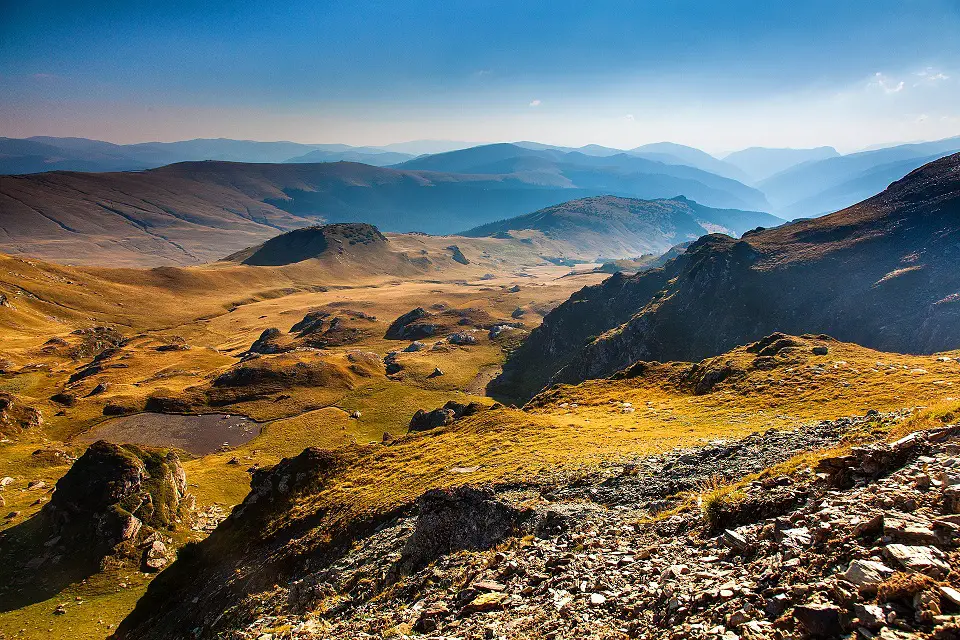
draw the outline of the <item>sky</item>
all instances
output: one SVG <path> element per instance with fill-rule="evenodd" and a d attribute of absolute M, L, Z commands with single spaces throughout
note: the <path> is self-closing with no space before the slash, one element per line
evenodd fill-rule
<path fill-rule="evenodd" d="M 364 1 L 101 2 L 0 0 L 0 136 L 80 136 L 122 143 L 211 137 L 373 145 L 420 139 L 440 139 L 482 142 L 531 140 L 560 145 L 600 144 L 620 148 L 667 140 L 722 153 L 750 146 L 834 146 L 844 152 L 882 143 L 937 139 L 960 134 L 960 0 L 700 1 L 681 0 L 421 1 Z"/>

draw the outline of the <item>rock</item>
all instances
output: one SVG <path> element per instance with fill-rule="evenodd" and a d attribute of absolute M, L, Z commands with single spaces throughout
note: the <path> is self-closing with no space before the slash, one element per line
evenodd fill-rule
<path fill-rule="evenodd" d="M 812 348 L 812 354 L 820 356 L 824 356 L 828 354 L 829 350 L 826 346 L 816 346 Z"/>
<path fill-rule="evenodd" d="M 921 573 L 935 579 L 939 579 L 947 575 L 950 571 L 950 567 L 943 552 L 933 547 L 927 546 L 913 546 L 901 544 L 891 544 L 884 548 L 885 554 L 909 573 Z"/>
<path fill-rule="evenodd" d="M 414 531 L 406 541 L 400 557 L 394 565 L 393 572 L 403 575 L 419 569 L 435 559 L 454 551 L 487 549 L 509 536 L 532 514 L 529 510 L 522 510 L 496 499 L 492 490 L 462 486 L 454 489 L 440 489 L 428 491 L 418 501 L 419 514 Z"/>
<path fill-rule="evenodd" d="M 721 536 L 722 542 L 729 547 L 738 551 L 744 552 L 750 549 L 750 542 L 742 535 L 734 530 L 726 529 Z"/>
<path fill-rule="evenodd" d="M 883 581 L 894 573 L 892 569 L 878 562 L 867 560 L 852 560 L 842 577 L 849 582 L 858 586 L 864 586 L 875 585 Z"/>
<path fill-rule="evenodd" d="M 417 352 L 422 350 L 426 348 L 426 346 L 423 342 L 415 341 L 402 350 L 405 352 Z"/>
<path fill-rule="evenodd" d="M 479 594 L 463 607 L 462 612 L 465 615 L 501 609 L 509 598 L 508 594 L 493 592 L 488 592 Z"/>
<path fill-rule="evenodd" d="M 472 345 L 477 343 L 476 337 L 468 333 L 462 332 L 454 333 L 448 336 L 448 340 L 451 344 L 458 345 Z"/>
<path fill-rule="evenodd" d="M 444 372 L 438 367 L 436 367 L 431 373 L 428 377 L 431 378 L 439 377 L 444 375 Z"/>
<path fill-rule="evenodd" d="M 484 406 L 473 402 L 465 404 L 454 401 L 449 401 L 442 407 L 428 412 L 421 409 L 416 412 L 410 422 L 409 427 L 409 432 L 419 432 L 448 425 L 461 418 L 475 414 L 482 410 Z"/>
<path fill-rule="evenodd" d="M 960 514 L 960 485 L 953 485 L 945 488 L 942 494 L 942 512 L 945 514 Z"/>
<path fill-rule="evenodd" d="M 418 321 L 429 317 L 431 314 L 421 307 L 418 307 L 398 317 L 388 328 L 384 336 L 388 339 L 397 339 L 426 337 L 432 335 L 433 331 L 429 331 L 421 325 L 415 328 L 407 326 Z"/>
<path fill-rule="evenodd" d="M 873 604 L 859 603 L 855 605 L 854 611 L 860 624 L 870 630 L 878 630 L 886 624 L 886 617 L 880 606 Z"/>
<path fill-rule="evenodd" d="M 4 476 L 6 477 L 0 478 L 0 489 L 7 487 L 15 482 L 14 478 L 8 476 Z"/>
<path fill-rule="evenodd" d="M 279 328 L 266 328 L 252 344 L 248 351 L 251 353 L 268 354 L 278 353 L 281 349 L 277 342 L 277 340 L 282 334 Z"/>
<path fill-rule="evenodd" d="M 942 585 L 939 587 L 941 596 L 955 607 L 960 607 L 960 591 L 947 585 Z"/>
<path fill-rule="evenodd" d="M 349 417 L 353 419 L 359 420 L 362 416 L 361 412 L 359 410 L 355 410 L 349 414 Z"/>
<path fill-rule="evenodd" d="M 833 604 L 812 604 L 794 606 L 793 616 L 809 635 L 819 638 L 829 638 L 841 635 L 843 630 L 841 610 Z"/>
<path fill-rule="evenodd" d="M 590 596 L 590 602 L 592 606 L 600 606 L 606 603 L 607 600 L 605 596 L 599 593 L 592 593 Z"/>
<path fill-rule="evenodd" d="M 168 563 L 168 551 L 164 543 L 159 540 L 154 540 L 150 546 L 144 551 L 143 565 L 150 571 L 158 571 Z"/>
<path fill-rule="evenodd" d="M 514 319 L 518 319 L 525 315 L 525 311 L 522 308 L 518 307 L 511 313 L 511 317 Z"/>
<path fill-rule="evenodd" d="M 471 587 L 483 591 L 491 591 L 502 592 L 506 590 L 506 586 L 500 583 L 490 580 L 483 580 L 472 583 Z"/>
<path fill-rule="evenodd" d="M 166 529 L 174 526 L 179 518 L 181 502 L 186 494 L 186 478 L 178 457 L 175 453 L 141 448 L 133 445 L 116 445 L 99 441 L 89 447 L 57 483 L 51 501 L 40 511 L 47 525 L 52 530 L 47 537 L 60 536 L 75 548 L 74 553 L 101 556 L 111 553 L 115 546 L 125 541 L 136 539 L 145 524 L 148 529 Z"/>
<path fill-rule="evenodd" d="M 76 403 L 76 398 L 73 394 L 65 392 L 60 392 L 50 397 L 50 400 L 54 402 L 63 406 L 70 407 L 74 406 Z"/>

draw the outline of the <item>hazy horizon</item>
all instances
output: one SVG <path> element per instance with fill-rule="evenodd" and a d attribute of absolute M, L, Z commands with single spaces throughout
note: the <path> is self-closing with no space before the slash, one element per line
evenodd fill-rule
<path fill-rule="evenodd" d="M 380 3 L 296 3 L 277 6 L 248 3 L 201 7 L 186 2 L 146 8 L 105 1 L 91 5 L 18 3 L 7 7 L 0 46 L 0 136 L 78 136 L 120 143 L 216 138 L 378 145 L 412 140 L 539 141 L 574 147 L 592 143 L 624 149 L 667 139 L 718 154 L 753 146 L 806 148 L 830 145 L 844 153 L 892 141 L 934 140 L 960 134 L 960 6 L 949 0 L 832 3 L 819 0 L 794 7 L 754 3 L 657 2 L 625 7 L 612 3 Z"/>

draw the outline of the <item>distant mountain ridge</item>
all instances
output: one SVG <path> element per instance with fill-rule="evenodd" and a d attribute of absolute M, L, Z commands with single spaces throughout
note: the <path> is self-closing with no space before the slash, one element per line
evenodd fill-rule
<path fill-rule="evenodd" d="M 470 237 L 494 236 L 499 237 L 516 232 L 535 232 L 554 240 L 568 242 L 583 255 L 608 259 L 635 257 L 666 252 L 674 246 L 720 230 L 737 236 L 759 226 L 775 226 L 785 221 L 765 213 L 705 207 L 682 196 L 670 199 L 645 200 L 608 196 L 598 196 L 563 203 L 529 214 L 476 227 L 461 234 Z"/>
<path fill-rule="evenodd" d="M 751 147 L 730 154 L 724 157 L 724 161 L 739 168 L 748 176 L 751 183 L 756 183 L 780 172 L 804 163 L 841 156 L 833 147 L 824 146 L 808 149 Z"/>
<path fill-rule="evenodd" d="M 756 185 L 768 196 L 775 213 L 790 218 L 818 216 L 854 204 L 882 190 L 893 181 L 933 160 L 960 151 L 960 136 L 937 141 L 894 146 L 799 164 L 768 177 Z"/>
<path fill-rule="evenodd" d="M 735 180 L 687 165 L 666 163 L 625 152 L 602 156 L 553 148 L 532 149 L 515 144 L 498 143 L 417 158 L 397 165 L 398 169 L 486 175 L 513 175 L 526 182 L 563 187 L 582 188 L 615 195 L 648 199 L 665 198 L 682 195 L 710 206 L 762 210 L 769 206 L 762 193 Z"/>
<path fill-rule="evenodd" d="M 704 236 L 666 266 L 629 277 L 616 274 L 601 284 L 583 289 L 545 317 L 544 321 L 508 359 L 501 377 L 491 389 L 519 389 L 526 398 L 551 382 L 572 382 L 607 376 L 640 360 L 698 360 L 779 331 L 793 334 L 822 333 L 884 351 L 925 353 L 960 348 L 960 199 L 960 154 L 951 155 L 917 169 L 879 194 L 852 207 L 824 217 L 746 234 L 739 240 L 721 235 Z"/>

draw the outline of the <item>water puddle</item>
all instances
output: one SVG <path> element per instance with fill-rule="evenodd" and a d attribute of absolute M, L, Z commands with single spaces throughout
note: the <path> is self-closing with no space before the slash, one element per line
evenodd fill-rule
<path fill-rule="evenodd" d="M 203 455 L 236 447 L 247 442 L 260 433 L 262 425 L 244 416 L 221 414 L 187 415 L 152 413 L 141 413 L 133 415 L 119 417 L 104 421 L 77 438 L 81 443 L 91 443 L 100 439 L 119 444 L 129 443 L 146 446 L 178 448 L 197 455 Z"/>

